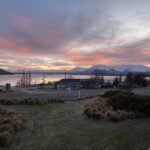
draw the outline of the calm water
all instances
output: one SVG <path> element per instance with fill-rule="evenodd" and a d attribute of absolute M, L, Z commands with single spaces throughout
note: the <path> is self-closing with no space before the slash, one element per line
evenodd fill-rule
<path fill-rule="evenodd" d="M 0 85 L 5 85 L 7 83 L 11 83 L 12 86 L 15 86 L 18 81 L 20 81 L 21 77 L 21 75 L 16 74 L 14 75 L 0 75 Z M 48 82 L 57 81 L 64 78 L 66 77 L 63 75 L 45 75 L 45 81 Z M 32 77 L 32 84 L 34 84 L 41 83 L 42 81 L 43 75 L 41 74 L 33 74 Z M 90 78 L 90 76 L 88 75 L 74 75 L 71 77 L 76 78 L 84 78 L 82 79 L 86 78 Z M 108 81 L 108 80 L 111 81 L 116 77 L 114 76 L 107 76 L 103 78 Z M 67 77 L 69 77 L 68 75 Z"/>

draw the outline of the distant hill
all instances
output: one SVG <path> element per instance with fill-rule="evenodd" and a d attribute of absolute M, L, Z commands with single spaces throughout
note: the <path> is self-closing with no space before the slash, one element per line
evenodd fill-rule
<path fill-rule="evenodd" d="M 121 74 L 125 74 L 129 72 L 134 72 L 149 73 L 150 75 L 150 67 L 142 65 L 128 65 L 124 64 L 122 65 L 109 65 L 111 66 L 105 65 L 95 65 L 88 68 L 86 68 L 76 67 L 71 70 L 32 70 L 31 73 L 34 74 L 64 74 L 66 73 L 71 74 L 87 74 L 85 75 L 92 74 L 101 74 L 110 75 Z M 14 72 L 14 74 L 19 74 L 23 72 L 24 71 L 16 71 L 18 72 Z M 3 74 L 4 72 L 4 70 L 2 70 Z M 1 70 L 0 69 L 0 73 L 1 75 Z M 7 74 L 9 73 L 5 71 Z"/>
<path fill-rule="evenodd" d="M 0 69 L 0 75 L 12 75 L 14 73 L 11 73 L 2 69 Z"/>
<path fill-rule="evenodd" d="M 79 74 L 86 73 L 97 73 L 95 72 L 99 73 L 110 74 L 119 73 L 134 72 L 142 72 L 142 73 L 146 72 L 150 72 L 150 67 L 142 65 L 114 65 L 110 66 L 106 65 L 97 65 L 93 66 L 89 68 L 75 68 L 69 71 L 71 73 L 81 73 Z"/>

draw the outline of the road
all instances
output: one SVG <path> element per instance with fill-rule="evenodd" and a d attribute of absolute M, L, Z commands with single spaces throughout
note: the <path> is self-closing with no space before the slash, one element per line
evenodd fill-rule
<path fill-rule="evenodd" d="M 113 89 L 85 89 L 79 90 L 65 91 L 61 91 L 50 89 L 45 89 L 29 88 L 18 88 L 16 87 L 12 89 L 15 91 L 25 93 L 27 96 L 36 97 L 50 98 L 55 99 L 73 100 L 78 100 L 76 99 L 83 98 L 93 96 L 95 96 L 101 94 L 102 94 L 107 91 L 111 90 Z"/>
<path fill-rule="evenodd" d="M 63 90 L 59 91 L 54 89 L 46 88 L 42 89 L 33 87 L 21 88 L 15 87 L 14 86 L 13 91 L 20 93 L 24 93 L 22 94 L 28 97 L 36 97 L 56 99 L 71 100 L 78 100 L 79 98 L 83 98 L 99 95 L 105 93 L 105 92 L 111 90 L 115 90 L 111 88 L 107 89 L 105 88 L 104 90 L 103 88 L 99 89 L 85 89 L 77 90 L 67 91 Z M 150 87 L 145 87 L 147 88 L 137 88 L 133 89 L 134 94 L 135 93 L 144 94 L 150 94 Z"/>

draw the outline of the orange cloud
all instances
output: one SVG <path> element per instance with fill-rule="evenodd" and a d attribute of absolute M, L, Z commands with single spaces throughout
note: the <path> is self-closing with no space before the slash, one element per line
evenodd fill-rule
<path fill-rule="evenodd" d="M 112 60 L 108 59 L 105 53 L 106 52 L 93 52 L 93 53 L 82 55 L 84 54 L 74 53 L 68 53 L 67 56 L 69 58 L 73 61 L 77 63 L 79 65 L 89 65 L 104 64 L 110 64 L 114 63 Z"/>

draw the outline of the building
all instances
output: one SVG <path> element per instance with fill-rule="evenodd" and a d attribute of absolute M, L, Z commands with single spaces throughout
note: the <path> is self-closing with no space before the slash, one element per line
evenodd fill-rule
<path fill-rule="evenodd" d="M 60 81 L 56 82 L 54 86 L 58 89 L 60 89 L 69 88 L 73 90 L 81 88 L 87 88 L 85 89 L 90 88 L 97 88 L 101 87 L 102 82 L 101 78 L 90 78 L 88 79 L 61 79 Z"/>
<path fill-rule="evenodd" d="M 58 89 L 70 88 L 71 89 L 78 89 L 80 86 L 80 79 L 61 79 L 61 80 L 56 82 L 54 86 Z"/>

